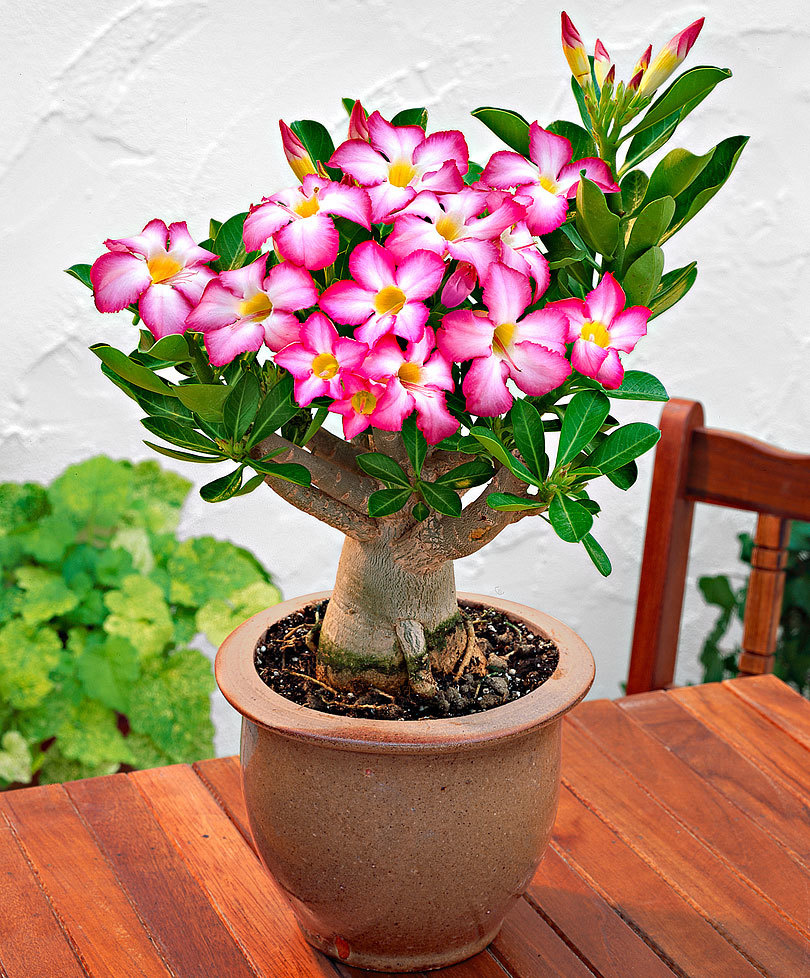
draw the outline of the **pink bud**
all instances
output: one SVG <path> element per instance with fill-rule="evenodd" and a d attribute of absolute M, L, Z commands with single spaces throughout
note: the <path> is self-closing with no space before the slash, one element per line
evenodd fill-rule
<path fill-rule="evenodd" d="M 652 45 L 649 45 L 634 67 L 633 71 L 633 75 L 639 72 L 643 73 L 649 65 L 652 54 Z"/>
<path fill-rule="evenodd" d="M 686 57 L 694 44 L 703 26 L 704 18 L 701 18 L 674 36 L 658 53 L 645 72 L 638 89 L 639 93 L 642 97 L 649 96 L 665 81 L 669 78 Z"/>
<path fill-rule="evenodd" d="M 590 63 L 581 38 L 573 23 L 564 11 L 561 15 L 562 29 L 562 37 L 563 51 L 572 73 L 581 87 L 589 87 L 591 79 L 591 72 Z"/>
<path fill-rule="evenodd" d="M 627 86 L 628 91 L 637 91 L 641 82 L 642 78 L 644 74 L 644 69 L 641 69 L 635 72 Z"/>
<path fill-rule="evenodd" d="M 610 69 L 605 79 L 603 84 L 611 86 L 615 84 L 615 65 L 611 65 Z"/>
<path fill-rule="evenodd" d="M 369 141 L 369 131 L 367 121 L 367 115 L 359 100 L 354 103 L 349 121 L 348 134 L 348 139 L 359 139 L 365 141 Z"/>
<path fill-rule="evenodd" d="M 280 119 L 279 124 L 284 152 L 288 162 L 296 177 L 302 183 L 306 174 L 316 174 L 317 170 L 308 152 L 297 136 L 284 121 Z"/>
<path fill-rule="evenodd" d="M 599 38 L 595 43 L 594 59 L 594 71 L 597 82 L 601 89 L 604 84 L 609 70 L 610 62 L 610 57 L 605 47 Z"/>

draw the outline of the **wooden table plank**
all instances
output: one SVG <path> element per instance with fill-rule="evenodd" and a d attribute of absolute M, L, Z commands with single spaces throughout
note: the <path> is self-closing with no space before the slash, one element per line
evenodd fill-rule
<path fill-rule="evenodd" d="M 706 916 L 680 894 L 591 810 L 565 787 L 561 792 L 552 843 L 628 924 L 641 934 L 677 974 L 693 978 L 705 978 L 712 975 L 737 978 L 762 978 L 762 972 L 745 959 L 718 931 Z"/>
<path fill-rule="evenodd" d="M 721 683 L 672 689 L 668 694 L 729 743 L 740 753 L 751 760 L 770 777 L 776 779 L 805 802 L 810 802 L 810 752 L 750 707 Z"/>
<path fill-rule="evenodd" d="M 745 956 L 773 974 L 800 974 L 807 963 L 807 941 L 784 916 L 745 881 L 733 873 L 729 867 L 650 795 L 622 768 L 603 753 L 598 744 L 569 721 L 564 724 L 563 781 L 674 887 L 698 907 Z"/>
<path fill-rule="evenodd" d="M 642 938 L 589 883 L 579 874 L 553 844 L 547 851 L 528 889 L 527 897 L 552 924 L 557 933 L 563 933 L 591 968 L 603 978 L 626 978 L 629 974 L 648 978 L 671 978 L 672 970 Z"/>
<path fill-rule="evenodd" d="M 808 870 L 739 810 L 729 805 L 716 789 L 632 721 L 612 701 L 600 700 L 582 704 L 571 722 L 598 743 L 605 744 L 614 761 L 621 765 L 643 788 L 726 862 L 733 870 L 746 878 L 780 912 L 785 914 L 810 938 L 808 923 Z"/>
<path fill-rule="evenodd" d="M 80 962 L 17 842 L 5 815 L 0 811 L 0 970 L 5 978 L 85 978 L 87 974 Z"/>
<path fill-rule="evenodd" d="M 19 838 L 49 900 L 75 946 L 91 978 L 136 978 L 165 978 L 171 973 L 162 959 L 106 860 L 98 848 L 61 785 L 50 785 L 33 789 L 23 789 L 0 796 L 0 805 Z"/>
<path fill-rule="evenodd" d="M 173 972 L 186 978 L 209 978 L 218 973 L 234 978 L 255 978 L 255 973 L 219 918 L 178 852 L 160 828 L 140 791 L 125 774 L 65 784 L 67 792 L 114 870 L 117 877 Z"/>
<path fill-rule="evenodd" d="M 595 973 L 585 964 L 543 919 L 537 911 L 522 898 L 507 918 L 499 934 L 491 946 L 493 953 L 504 966 L 521 978 L 594 978 Z"/>
<path fill-rule="evenodd" d="M 686 709 L 673 697 L 663 690 L 633 696 L 617 701 L 617 706 L 628 716 L 723 794 L 727 799 L 770 834 L 776 841 L 788 849 L 806 865 L 810 867 L 810 806 L 784 787 L 780 781 L 774 780 Z"/>
<path fill-rule="evenodd" d="M 335 978 L 335 972 L 328 960 L 307 944 L 295 922 L 288 904 L 241 834 L 190 767 L 177 766 L 136 772 L 128 776 L 138 785 L 151 807 L 158 823 L 180 852 L 226 925 L 250 960 L 256 971 L 267 978 Z"/>
<path fill-rule="evenodd" d="M 240 831 L 248 843 L 253 847 L 253 841 L 243 795 L 240 764 L 238 756 L 212 759 L 194 763 L 193 768 Z"/>
<path fill-rule="evenodd" d="M 723 684 L 726 689 L 745 700 L 747 704 L 785 731 L 806 748 L 810 749 L 810 711 L 806 700 L 790 687 L 773 675 L 743 677 Z"/>

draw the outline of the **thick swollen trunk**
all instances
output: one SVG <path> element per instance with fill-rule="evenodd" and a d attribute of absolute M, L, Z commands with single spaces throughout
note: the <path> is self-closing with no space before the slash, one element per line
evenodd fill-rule
<path fill-rule="evenodd" d="M 474 667 L 480 658 L 470 631 L 458 609 L 452 561 L 427 572 L 411 573 L 393 560 L 390 534 L 385 526 L 379 538 L 363 543 L 347 537 L 342 550 L 334 592 L 323 621 L 318 641 L 318 678 L 336 688 L 361 690 L 372 686 L 390 693 L 399 692 L 409 686 L 420 696 L 430 697 L 436 690 L 434 676 L 439 673 L 451 673 L 472 662 Z"/>

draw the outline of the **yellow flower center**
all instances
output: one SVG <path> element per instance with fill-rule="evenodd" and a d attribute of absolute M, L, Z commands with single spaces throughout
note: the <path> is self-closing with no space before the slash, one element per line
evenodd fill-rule
<path fill-rule="evenodd" d="M 420 368 L 417 364 L 409 362 L 404 362 L 398 370 L 398 378 L 404 383 L 418 383 L 420 378 Z"/>
<path fill-rule="evenodd" d="M 447 214 L 441 217 L 437 222 L 435 226 L 437 231 L 445 240 L 452 241 L 458 237 L 462 227 L 461 223 L 451 215 Z"/>
<path fill-rule="evenodd" d="M 392 285 L 385 287 L 378 292 L 374 300 L 374 307 L 376 312 L 380 315 L 391 314 L 396 315 L 401 311 L 407 300 L 405 293 L 398 287 Z"/>
<path fill-rule="evenodd" d="M 541 186 L 546 190 L 554 195 L 558 195 L 560 192 L 558 184 L 553 180 L 546 176 L 541 176 L 539 181 Z"/>
<path fill-rule="evenodd" d="M 240 317 L 245 318 L 250 318 L 257 322 L 261 322 L 269 316 L 272 311 L 273 306 L 266 294 L 259 292 L 249 299 L 240 302 L 238 309 Z"/>
<path fill-rule="evenodd" d="M 505 353 L 508 347 L 511 345 L 516 328 L 516 323 L 503 323 L 496 327 L 493 338 L 493 346 L 496 352 Z"/>
<path fill-rule="evenodd" d="M 389 182 L 394 186 L 402 188 L 407 187 L 418 174 L 417 170 L 409 160 L 401 159 L 394 162 L 389 165 Z"/>
<path fill-rule="evenodd" d="M 351 398 L 350 402 L 353 409 L 357 412 L 366 415 L 370 415 L 375 409 L 377 403 L 377 399 L 370 391 L 362 390 L 355 393 Z"/>
<path fill-rule="evenodd" d="M 312 216 L 318 212 L 320 208 L 316 194 L 309 198 L 306 198 L 301 202 L 295 206 L 294 210 L 300 217 L 305 218 Z"/>
<path fill-rule="evenodd" d="M 313 373 L 322 379 L 326 380 L 330 380 L 338 373 L 339 367 L 338 362 L 332 354 L 328 353 L 321 353 L 314 358 L 312 364 Z"/>
<path fill-rule="evenodd" d="M 147 266 L 154 284 L 161 283 L 169 279 L 183 268 L 181 264 L 167 254 L 160 254 L 148 260 Z"/>
<path fill-rule="evenodd" d="M 610 343 L 610 334 L 607 328 L 601 323 L 597 321 L 588 321 L 583 324 L 580 335 L 582 339 L 594 343 L 603 348 L 607 348 Z"/>

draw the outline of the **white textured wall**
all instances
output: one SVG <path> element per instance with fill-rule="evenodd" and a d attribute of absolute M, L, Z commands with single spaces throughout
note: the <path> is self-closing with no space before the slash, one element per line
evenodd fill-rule
<path fill-rule="evenodd" d="M 339 99 L 351 95 L 387 114 L 409 105 L 428 105 L 433 128 L 464 128 L 474 157 L 483 163 L 498 142 L 467 113 L 480 104 L 511 106 L 542 122 L 576 114 L 559 45 L 558 5 L 544 0 L 412 0 L 75 0 L 71 3 L 1 0 L 2 126 L 0 130 L 0 344 L 0 479 L 50 479 L 66 465 L 98 452 L 135 459 L 147 457 L 135 406 L 104 380 L 86 346 L 101 339 L 127 347 L 127 318 L 95 315 L 87 293 L 60 269 L 98 256 L 104 237 L 135 233 L 150 218 L 187 219 L 193 234 L 204 238 L 209 215 L 224 218 L 291 181 L 277 138 L 277 118 L 321 118 L 340 136 L 345 122 Z M 654 323 L 631 363 L 659 374 L 672 394 L 702 399 L 710 422 L 810 452 L 808 288 L 808 158 L 810 154 L 810 14 L 802 1 L 712 0 L 712 4 L 572 0 L 567 9 L 587 40 L 599 34 L 626 74 L 649 39 L 658 45 L 704 12 L 708 23 L 689 62 L 730 66 L 735 74 L 683 126 L 676 144 L 701 152 L 728 134 L 753 136 L 729 187 L 668 246 L 668 269 L 698 257 L 701 276 L 688 299 Z M 600 579 L 582 551 L 557 541 L 540 522 L 523 521 L 457 568 L 459 586 L 527 602 L 559 616 L 581 632 L 599 661 L 596 694 L 615 696 L 626 671 L 649 482 L 649 462 L 636 488 L 626 495 L 606 485 L 598 535 L 615 563 L 611 579 Z M 196 499 L 187 507 L 184 534 L 214 533 L 249 547 L 270 566 L 288 597 L 330 585 L 341 544 L 338 534 L 261 492 L 215 507 Z M 751 521 L 714 510 L 697 518 L 692 564 L 696 574 L 734 567 L 735 531 Z M 693 656 L 709 619 L 693 589 L 685 613 L 681 679 L 697 677 Z M 621 418 L 656 421 L 659 407 L 625 406 Z M 213 477 L 211 468 L 176 465 L 198 484 Z"/>

